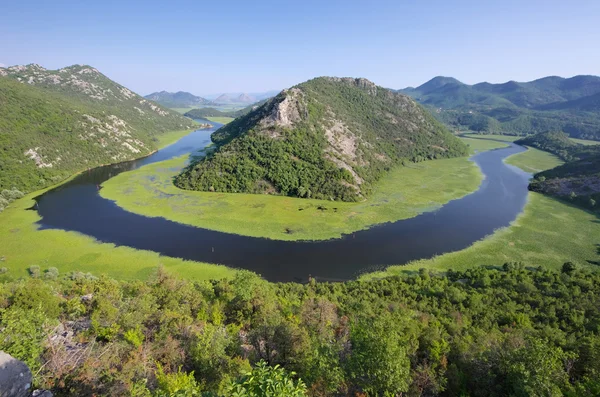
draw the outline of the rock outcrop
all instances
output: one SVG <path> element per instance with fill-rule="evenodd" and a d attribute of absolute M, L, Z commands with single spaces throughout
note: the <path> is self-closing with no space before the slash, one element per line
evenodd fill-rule
<path fill-rule="evenodd" d="M 32 380 L 32 376 L 31 372 L 26 364 L 16 359 L 10 355 L 0 350 L 0 397 L 27 397 L 31 395 L 30 390 Z"/>

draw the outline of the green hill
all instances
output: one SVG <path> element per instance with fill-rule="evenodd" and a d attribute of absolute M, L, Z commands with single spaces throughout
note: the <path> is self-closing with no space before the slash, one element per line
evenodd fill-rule
<path fill-rule="evenodd" d="M 577 76 L 567 79 L 555 76 L 551 76 L 528 82 L 519 82 L 511 81 L 501 84 L 481 83 L 473 85 L 468 85 L 450 77 L 437 77 L 416 88 L 407 88 L 399 91 L 411 96 L 425 105 L 434 109 L 437 118 L 453 128 L 471 130 L 490 133 L 505 133 L 519 135 L 543 132 L 550 130 L 563 130 L 573 137 L 600 140 L 600 76 Z"/>
<path fill-rule="evenodd" d="M 145 96 L 145 98 L 156 102 L 168 108 L 184 108 L 198 106 L 212 105 L 214 103 L 209 100 L 192 94 L 188 92 L 181 91 L 173 93 L 165 91 L 155 92 Z"/>
<path fill-rule="evenodd" d="M 466 146 L 451 134 L 424 109 L 407 96 L 391 92 L 364 79 L 320 77 L 283 91 L 263 105 L 218 130 L 211 137 L 217 146 L 214 152 L 207 157 L 194 162 L 176 178 L 175 184 L 181 188 L 207 191 L 264 193 L 349 201 L 359 200 L 369 194 L 373 183 L 393 166 L 405 162 L 464 155 L 468 152 Z"/>
<path fill-rule="evenodd" d="M 14 188 L 26 192 L 42 188 L 60 181 L 79 171 L 106 163 L 113 163 L 140 157 L 149 154 L 157 148 L 158 137 L 165 132 L 192 128 L 195 124 L 190 120 L 141 97 L 124 87 L 112 81 L 90 66 L 77 65 L 58 70 L 49 71 L 37 65 L 0 68 L 0 190 Z"/>
<path fill-rule="evenodd" d="M 567 135 L 561 132 L 549 132 L 534 135 L 515 141 L 516 143 L 533 147 L 550 152 L 562 158 L 567 163 L 552 169 L 536 174 L 529 186 L 530 190 L 546 194 L 570 201 L 579 206 L 596 211 L 600 209 L 596 204 L 600 199 L 600 147 L 596 145 L 584 145 L 576 143 L 570 140 Z"/>
<path fill-rule="evenodd" d="M 251 111 L 262 105 L 267 102 L 267 98 L 254 104 L 248 106 L 242 109 L 231 111 L 227 111 L 216 109 L 217 108 L 208 107 L 193 109 L 185 113 L 184 116 L 194 119 L 200 119 L 208 117 L 227 117 L 236 118 L 247 114 Z"/>

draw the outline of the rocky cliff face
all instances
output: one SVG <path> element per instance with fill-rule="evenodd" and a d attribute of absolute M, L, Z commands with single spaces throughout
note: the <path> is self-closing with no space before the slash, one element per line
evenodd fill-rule
<path fill-rule="evenodd" d="M 177 179 L 178 186 L 185 188 L 231 192 L 239 191 L 349 200 L 360 200 L 369 193 L 373 183 L 389 168 L 404 161 L 420 161 L 428 159 L 466 154 L 464 146 L 409 97 L 389 91 L 365 79 L 324 77 L 309 81 L 283 91 L 263 105 L 215 132 L 211 138 L 219 147 L 214 154 L 194 164 Z M 234 158 L 238 162 L 236 170 L 229 167 Z"/>

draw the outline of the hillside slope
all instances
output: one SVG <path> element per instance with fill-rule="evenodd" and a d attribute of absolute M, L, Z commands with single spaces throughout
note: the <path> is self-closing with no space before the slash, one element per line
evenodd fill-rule
<path fill-rule="evenodd" d="M 283 91 L 263 105 L 213 133 L 212 140 L 217 146 L 216 150 L 206 158 L 195 161 L 176 178 L 175 184 L 181 188 L 208 191 L 265 193 L 349 201 L 359 200 L 370 193 L 372 184 L 385 172 L 395 165 L 404 162 L 465 155 L 467 151 L 466 146 L 451 134 L 420 106 L 407 96 L 391 92 L 364 79 L 320 77 Z"/>
<path fill-rule="evenodd" d="M 411 96 L 423 104 L 435 109 L 436 117 L 453 128 L 474 130 L 484 132 L 502 132 L 514 134 L 525 134 L 543 132 L 550 130 L 562 130 L 574 137 L 600 140 L 600 115 L 598 111 L 600 104 L 600 76 L 577 76 L 567 79 L 555 76 L 551 76 L 528 82 L 519 82 L 511 81 L 500 84 L 483 83 L 469 85 L 452 78 L 438 76 L 416 88 L 407 88 L 399 91 Z"/>
<path fill-rule="evenodd" d="M 188 92 L 181 91 L 173 93 L 165 91 L 155 92 L 145 96 L 145 98 L 156 102 L 168 108 L 182 108 L 200 106 L 204 106 L 213 104 L 210 100 L 194 95 Z"/>
<path fill-rule="evenodd" d="M 190 120 L 143 98 L 109 79 L 92 67 L 77 65 L 58 70 L 50 71 L 36 65 L 0 68 L 0 190 L 15 188 L 26 192 L 42 188 L 57 182 L 78 171 L 106 163 L 112 163 L 137 158 L 156 150 L 157 136 L 168 131 L 181 130 L 193 128 L 195 124 Z"/>

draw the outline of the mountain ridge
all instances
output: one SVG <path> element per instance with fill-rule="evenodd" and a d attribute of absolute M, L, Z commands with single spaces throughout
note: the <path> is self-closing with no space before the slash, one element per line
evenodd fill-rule
<path fill-rule="evenodd" d="M 596 113 L 599 107 L 597 97 L 600 93 L 600 77 L 591 75 L 579 75 L 567 78 L 556 76 L 549 76 L 526 82 L 509 81 L 497 84 L 485 82 L 470 85 L 448 77 L 438 76 L 415 88 L 410 87 L 396 91 L 410 95 L 422 104 L 431 108 L 438 119 L 453 128 L 466 129 L 489 133 L 500 132 L 520 135 L 555 130 L 563 130 L 574 137 L 600 140 L 600 116 Z"/>
<path fill-rule="evenodd" d="M 36 64 L 0 68 L 0 131 L 0 189 L 16 188 L 27 192 L 45 187 L 58 182 L 79 171 L 103 164 L 124 161 L 144 156 L 156 150 L 159 135 L 169 131 L 191 129 L 197 124 L 173 111 L 147 100 L 123 86 L 111 80 L 90 65 L 74 65 L 55 70 L 48 70 Z"/>

